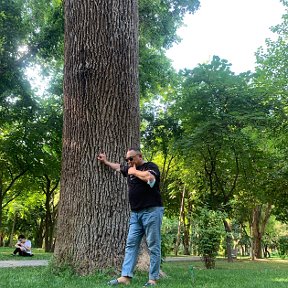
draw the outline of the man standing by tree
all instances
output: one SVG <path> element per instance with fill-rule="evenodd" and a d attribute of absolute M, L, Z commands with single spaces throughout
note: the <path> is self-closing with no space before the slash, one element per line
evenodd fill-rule
<path fill-rule="evenodd" d="M 160 193 L 159 185 L 160 179 L 160 173 L 157 165 L 151 162 L 144 162 L 141 151 L 137 148 L 129 148 L 125 159 L 128 165 L 122 165 L 118 163 L 109 162 L 104 153 L 99 154 L 98 160 L 113 169 L 123 174 L 123 176 L 127 177 L 129 200 L 131 208 L 131 213 L 128 236 L 127 238 L 124 261 L 122 267 L 121 277 L 109 282 L 110 285 L 125 284 L 129 284 L 132 277 L 135 266 L 137 262 L 138 254 L 142 238 L 145 234 L 150 255 L 149 281 L 144 286 L 154 286 L 159 277 L 161 258 L 161 227 L 163 214 L 164 210 Z"/>

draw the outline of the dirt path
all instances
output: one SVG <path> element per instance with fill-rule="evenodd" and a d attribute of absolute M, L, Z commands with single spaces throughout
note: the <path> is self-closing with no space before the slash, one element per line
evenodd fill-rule
<path fill-rule="evenodd" d="M 0 261 L 0 268 L 15 267 L 33 266 L 47 266 L 48 264 L 48 260 L 3 260 L 5 261 Z"/>
<path fill-rule="evenodd" d="M 198 256 L 175 256 L 171 257 L 166 257 L 164 261 L 167 262 L 180 262 L 199 261 L 202 259 Z"/>
<path fill-rule="evenodd" d="M 23 267 L 28 266 L 26 267 L 33 266 L 47 266 L 49 261 L 47 260 L 32 260 L 28 259 L 30 260 L 8 260 L 0 261 L 0 268 L 15 267 Z M 199 261 L 200 259 L 200 257 L 194 256 L 182 256 L 178 257 L 168 257 L 164 260 L 167 262 L 177 262 L 186 261 Z"/>

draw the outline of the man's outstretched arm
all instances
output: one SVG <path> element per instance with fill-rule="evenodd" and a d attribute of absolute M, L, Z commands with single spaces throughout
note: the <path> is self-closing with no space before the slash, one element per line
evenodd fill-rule
<path fill-rule="evenodd" d="M 108 166 L 114 170 L 117 170 L 115 171 L 120 172 L 120 165 L 119 163 L 115 163 L 108 161 L 105 153 L 100 153 L 97 158 L 98 160 Z"/>

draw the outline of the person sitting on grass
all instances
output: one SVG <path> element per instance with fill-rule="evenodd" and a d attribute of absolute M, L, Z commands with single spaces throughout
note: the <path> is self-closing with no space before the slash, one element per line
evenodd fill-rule
<path fill-rule="evenodd" d="M 19 256 L 33 256 L 31 248 L 31 241 L 27 239 L 26 238 L 24 235 L 19 235 L 18 240 L 15 246 L 16 248 L 13 253 L 12 255 L 14 256 L 18 254 L 16 253 L 19 253 Z"/>

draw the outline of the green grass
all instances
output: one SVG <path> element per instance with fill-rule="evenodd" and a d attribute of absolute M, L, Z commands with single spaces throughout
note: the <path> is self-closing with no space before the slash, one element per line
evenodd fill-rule
<path fill-rule="evenodd" d="M 15 249 L 16 248 L 5 247 L 1 247 L 0 250 L 0 261 L 5 260 L 22 260 L 24 259 L 28 261 L 31 260 L 47 260 L 51 259 L 52 255 L 52 253 L 46 253 L 45 254 L 44 249 L 37 248 L 33 248 L 32 251 L 34 255 L 33 257 L 28 257 L 12 256 L 11 255 Z"/>
<path fill-rule="evenodd" d="M 228 263 L 221 259 L 216 261 L 216 269 L 212 270 L 208 270 L 204 269 L 203 263 L 199 261 L 195 262 L 164 262 L 162 269 L 169 276 L 160 280 L 157 287 L 162 288 L 178 287 L 189 288 L 197 287 L 206 288 L 224 288 L 228 287 L 239 288 L 253 288 L 257 287 L 262 288 L 280 288 L 288 287 L 288 260 L 273 259 L 257 261 L 253 262 L 248 260 L 238 260 L 233 263 Z M 18 287 L 25 288 L 37 287 L 46 288 L 94 288 L 107 287 L 107 282 L 111 279 L 108 274 L 100 273 L 84 277 L 75 276 L 67 271 L 58 276 L 51 273 L 51 267 L 17 267 L 15 268 L 0 268 L 1 287 L 10 288 L 14 288 Z M 147 279 L 147 273 L 136 273 L 132 283 L 129 287 L 142 287 Z M 9 257 L 11 250 L 0 248 L 0 260 L 11 260 L 11 256 Z M 51 254 L 44 253 L 43 250 L 35 251 L 35 259 L 47 259 L 51 258 Z M 25 258 L 28 262 L 30 258 Z"/>
<path fill-rule="evenodd" d="M 173 283 L 166 285 L 168 287 L 193 287 L 226 288 L 254 287 L 269 288 L 288 287 L 288 261 L 283 261 L 274 259 L 276 260 L 259 261 L 239 260 L 232 263 L 228 263 L 224 260 L 216 260 L 216 269 L 212 270 L 205 270 L 202 262 L 186 263 L 182 263 L 175 268 L 175 265 L 168 266 L 165 271 L 170 275 L 174 274 L 176 269 L 179 271 L 178 280 Z M 190 285 L 181 285 L 181 278 L 188 282 L 190 276 Z M 183 271 L 181 276 L 180 271 Z"/>

